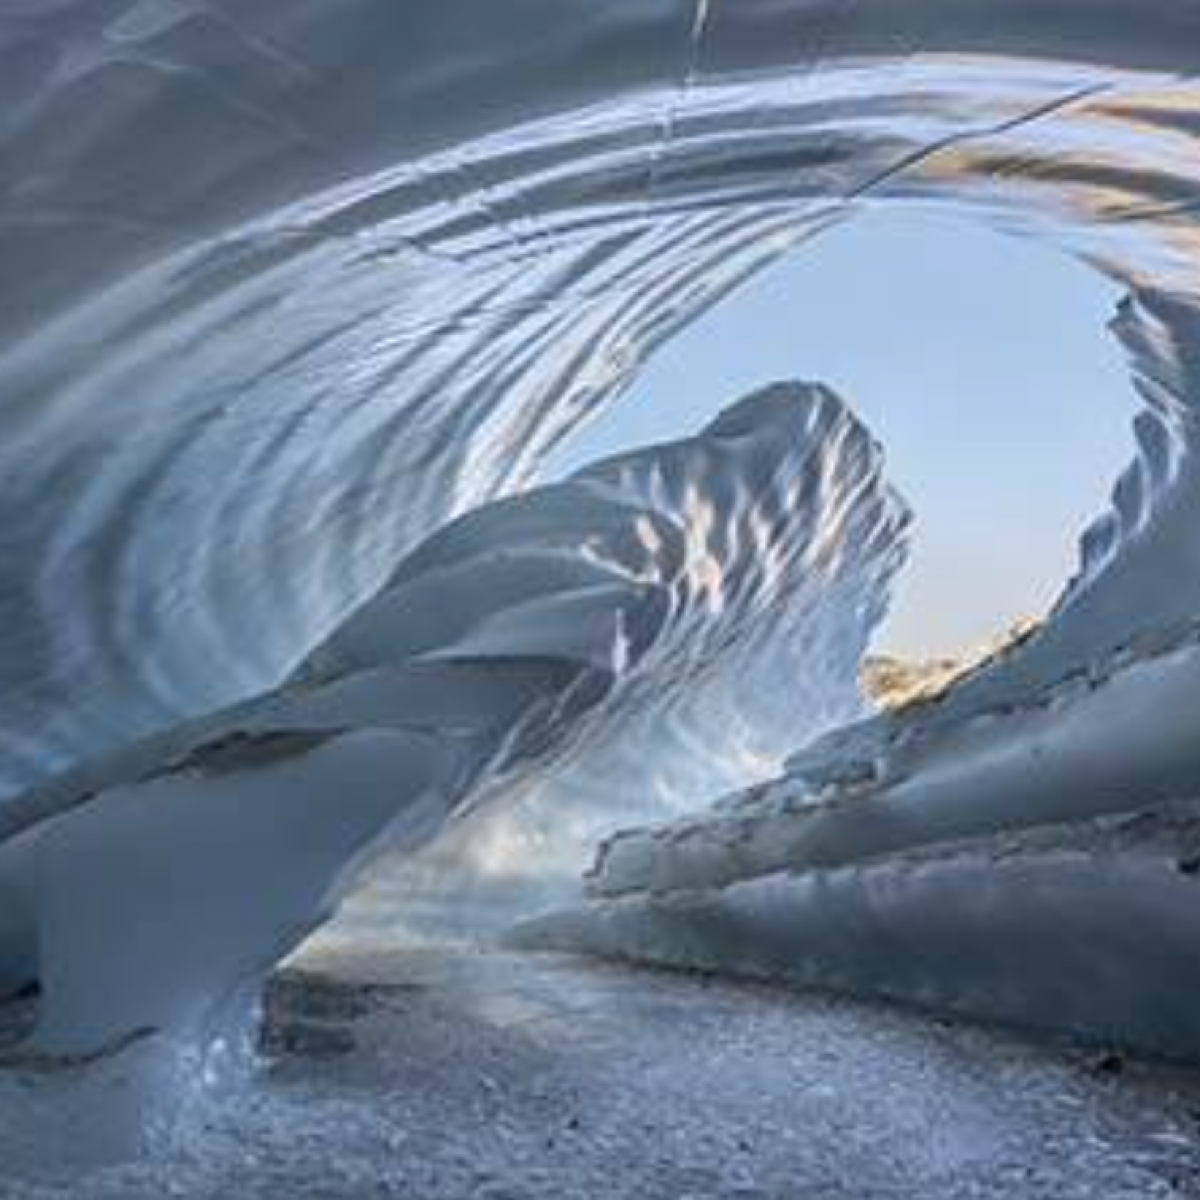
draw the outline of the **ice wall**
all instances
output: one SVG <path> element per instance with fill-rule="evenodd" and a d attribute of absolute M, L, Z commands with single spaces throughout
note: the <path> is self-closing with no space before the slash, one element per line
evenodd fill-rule
<path fill-rule="evenodd" d="M 414 609 L 443 615 L 457 605 L 504 606 L 506 586 L 490 586 L 497 574 L 542 591 L 546 561 L 578 546 L 583 560 L 571 566 L 597 588 L 587 611 L 542 599 L 516 610 L 489 616 L 487 652 L 517 636 L 523 653 L 572 654 L 594 612 L 617 622 L 613 688 L 574 733 L 570 747 L 536 770 L 484 781 L 467 812 L 425 853 L 383 860 L 334 932 L 337 938 L 393 940 L 403 933 L 476 936 L 543 908 L 579 898 L 581 875 L 599 841 L 625 824 L 686 814 L 716 795 L 776 774 L 793 745 L 862 714 L 856 667 L 885 608 L 891 579 L 904 558 L 909 512 L 883 481 L 881 450 L 832 393 L 821 387 L 781 384 L 765 389 L 726 411 L 698 438 L 620 456 L 580 471 L 565 487 L 554 486 L 470 513 L 413 558 L 425 572 L 436 561 L 437 598 L 399 583 L 414 608 L 386 611 L 386 638 L 424 635 Z M 609 554 L 617 555 L 638 583 L 639 609 L 617 602 L 596 581 Z M 351 652 L 372 634 L 354 619 L 315 659 Z"/>
<path fill-rule="evenodd" d="M 881 481 L 879 450 L 836 397 L 821 388 L 782 384 L 739 402 L 696 437 L 608 460 L 557 483 L 476 510 L 443 528 L 402 561 L 377 593 L 316 648 L 280 689 L 111 753 L 21 795 L 0 810 L 0 1002 L 37 996 L 36 1017 L 19 1052 L 78 1062 L 160 1034 L 204 1044 L 244 1017 L 263 974 L 329 918 L 368 856 L 386 851 L 413 893 L 411 859 L 457 813 L 474 809 L 471 832 L 431 861 L 449 907 L 462 919 L 489 864 L 470 848 L 503 834 L 513 846 L 513 870 L 577 880 L 591 844 L 623 817 L 653 818 L 776 764 L 795 729 L 834 724 L 859 708 L 853 673 L 903 551 L 907 512 Z M 802 662 L 810 672 L 810 695 L 781 692 L 773 673 Z M 747 707 L 740 689 L 761 680 L 758 698 Z M 603 791 L 635 798 L 605 806 Z"/>
<path fill-rule="evenodd" d="M 1200 864 L 1200 808 L 1193 802 L 1118 817 L 1024 830 L 850 860 L 839 867 L 788 870 L 740 880 L 725 887 L 630 895 L 529 920 L 509 935 L 517 946 L 585 951 L 695 970 L 716 971 L 883 999 L 966 1016 L 1193 1060 L 1200 1054 L 1200 1015 L 1194 1002 L 1200 941 L 1196 902 Z"/>
<path fill-rule="evenodd" d="M 1175 675 L 1200 599 L 1196 222 L 1200 3 L 1190 0 L 617 0 L 453 0 L 440 6 L 328 0 L 0 0 L 0 792 L 9 866 L 1 931 L 28 927 L 21 840 L 42 826 L 105 862 L 111 805 L 138 841 L 146 794 L 170 796 L 155 812 L 197 812 L 203 780 L 129 780 L 195 736 L 187 722 L 278 687 L 322 643 L 300 680 L 320 696 L 380 649 L 359 606 L 387 587 L 403 557 L 451 518 L 527 489 L 548 449 L 620 392 L 653 348 L 758 268 L 871 203 L 922 203 L 1052 241 L 1109 273 L 1129 290 L 1116 323 L 1142 400 L 1137 456 L 1082 546 L 1080 571 L 1044 630 L 928 711 L 851 728 L 781 776 L 787 821 L 819 792 L 877 784 L 881 814 L 917 812 L 895 853 L 980 825 L 969 801 L 982 784 L 990 827 L 1060 818 L 1064 795 L 1113 811 L 1191 789 L 1188 673 Z M 644 651 L 672 687 L 595 707 L 609 716 L 564 725 L 629 752 L 692 738 L 726 765 L 755 730 L 767 735 L 742 761 L 778 756 L 778 692 L 757 653 L 717 645 L 732 624 L 717 610 Z M 344 753 L 376 762 L 357 811 L 326 808 L 324 784 L 307 797 L 343 840 L 313 880 L 391 823 L 401 799 L 384 781 L 412 759 L 410 800 L 436 793 L 431 828 L 479 764 L 412 726 L 412 700 L 398 698 L 401 729 L 334 734 L 269 742 L 268 760 L 212 803 L 236 825 L 237 795 L 293 770 L 342 773 Z M 589 679 L 600 657 L 644 650 L 619 622 L 649 620 L 637 587 L 584 589 L 558 623 L 497 615 L 480 644 L 533 646 L 537 634 Z M 800 637 L 789 649 L 830 707 L 792 727 L 794 748 L 840 711 L 849 688 Z M 834 630 L 853 604 L 817 573 L 790 596 Z M 716 652 L 752 679 L 737 696 L 690 665 Z M 1143 681 L 1161 670 L 1181 681 L 1169 709 L 1136 709 Z M 687 755 L 662 751 L 662 788 L 693 792 Z M 37 949 L 8 933 L 0 968 L 21 979 Z M 68 767 L 100 781 L 99 801 L 50 778 Z M 1097 789 L 1088 754 L 1103 749 L 1121 795 Z M 834 560 L 854 546 L 854 523 L 833 524 L 825 547 Z M 538 677 L 521 696 L 576 695 L 568 681 Z M 752 613 L 750 627 L 789 626 L 783 608 Z M 1053 757 L 1056 775 L 1031 770 L 1021 750 Z M 479 537 L 506 538 L 517 532 L 480 516 Z M 809 495 L 776 490 L 803 523 Z M 904 780 L 885 769 L 896 744 L 911 773 Z M 772 577 L 767 552 L 747 579 Z M 622 844 L 660 850 L 653 833 Z M 1093 699 L 1072 689 L 1099 678 Z"/>
<path fill-rule="evenodd" d="M 653 346 L 756 268 L 867 203 L 922 201 L 1058 241 L 1128 283 L 1135 295 L 1121 323 L 1147 397 L 1141 455 L 1102 530 L 1091 536 L 1084 581 L 1021 677 L 1042 678 L 1131 632 L 1189 611 L 1196 584 L 1191 416 L 1195 62 L 1200 12 L 1191 0 L 1056 0 L 1043 4 L 752 0 L 736 3 L 457 0 L 440 9 L 378 1 L 241 4 L 173 0 L 8 2 L 0 6 L 0 573 L 0 677 L 5 685 L 0 777 L 9 793 L 57 768 L 270 686 L 384 580 L 402 553 L 454 513 L 525 485 L 547 447 L 618 392 Z M 1139 563 L 1170 557 L 1172 585 L 1137 590 L 1154 572 Z"/>

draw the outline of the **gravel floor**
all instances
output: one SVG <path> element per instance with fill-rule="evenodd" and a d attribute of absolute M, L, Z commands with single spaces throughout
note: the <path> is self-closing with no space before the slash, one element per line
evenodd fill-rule
<path fill-rule="evenodd" d="M 599 1197 L 675 1200 L 688 1197 L 832 1200 L 1043 1197 L 1055 1200 L 1200 1196 L 1200 1079 L 1189 1072 L 1031 1045 L 1006 1036 L 842 1001 L 555 957 L 427 950 L 368 957 L 349 954 L 308 961 L 274 981 L 265 1046 L 274 1064 L 252 1087 L 218 1104 L 167 1152 L 137 1163 L 84 1172 L 62 1169 L 0 1187 L 3 1197 L 132 1200 L 177 1196 L 222 1200 L 400 1197 L 410 1200 Z M 54 1082 L 27 1080 L 0 1086 L 0 1106 L 38 1100 Z"/>

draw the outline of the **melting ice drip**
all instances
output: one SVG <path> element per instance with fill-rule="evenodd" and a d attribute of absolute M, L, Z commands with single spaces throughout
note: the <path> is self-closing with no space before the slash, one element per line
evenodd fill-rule
<path fill-rule="evenodd" d="M 328 910 L 340 873 L 387 828 L 411 850 L 472 796 L 540 808 L 556 798 L 550 762 L 578 784 L 599 755 L 664 751 L 651 776 L 664 804 L 699 803 L 684 747 L 704 745 L 697 773 L 729 787 L 849 711 L 855 662 L 891 563 L 886 536 L 861 560 L 857 520 L 882 494 L 852 421 L 818 397 L 830 478 L 804 450 L 769 487 L 797 540 L 826 567 L 797 575 L 775 564 L 736 463 L 666 501 L 628 464 L 564 486 L 584 503 L 540 606 L 528 575 L 503 576 L 504 549 L 540 554 L 520 515 L 554 508 L 554 489 L 517 502 L 549 448 L 620 391 L 652 348 L 757 269 L 869 203 L 923 202 L 1056 241 L 1129 289 L 1117 323 L 1142 398 L 1137 457 L 1082 545 L 1080 570 L 1043 632 L 933 706 L 843 731 L 704 822 L 615 840 L 596 869 L 597 905 L 538 926 L 536 937 L 678 961 L 771 972 L 1200 1053 L 1196 1018 L 1182 1007 L 1200 963 L 1190 845 L 1199 761 L 1193 659 L 1200 602 L 1197 211 L 1200 9 L 1192 0 L 944 0 L 459 1 L 439 6 L 297 0 L 237 7 L 210 0 L 0 0 L 0 768 L 3 875 L 0 972 L 13 990 L 39 978 L 45 995 L 32 1039 L 46 1049 L 92 1048 L 142 1022 L 187 1022 L 214 982 L 258 972 Z M 139 920 L 147 889 L 182 914 L 213 887 L 201 854 L 164 878 L 156 845 L 182 845 L 236 830 L 230 871 L 255 891 L 194 931 L 213 951 L 202 976 L 164 969 L 155 988 L 120 986 L 85 921 Z M 434 583 L 441 555 L 471 578 L 513 587 L 514 608 Z M 672 576 L 669 526 L 681 544 L 737 530 L 721 551 Z M 773 652 L 809 689 L 785 710 Z M 484 670 L 464 650 L 508 646 L 514 662 Z M 1039 970 L 1011 954 L 1036 927 Z M 629 512 L 592 501 L 629 487 L 638 495 Z M 1173 809 L 1129 824 L 1123 814 L 1165 803 Z M 702 459 L 726 438 L 717 427 L 698 444 Z M 217 936 L 236 917 L 245 942 Z M 577 552 L 602 533 L 600 559 Z"/>

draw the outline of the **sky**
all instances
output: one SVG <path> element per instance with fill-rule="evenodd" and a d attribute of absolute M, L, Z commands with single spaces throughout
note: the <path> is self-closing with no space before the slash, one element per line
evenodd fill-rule
<path fill-rule="evenodd" d="M 886 448 L 888 476 L 914 509 L 916 521 L 909 561 L 874 649 L 913 658 L 968 654 L 1019 620 L 1044 614 L 1076 567 L 1078 533 L 1105 505 L 1113 482 L 1134 453 L 1130 425 L 1136 405 L 1121 349 L 1106 329 L 1121 295 L 1110 281 L 1050 247 L 940 215 L 903 211 L 867 214 L 824 235 L 748 282 L 656 353 L 628 393 L 559 452 L 557 472 L 614 452 L 692 433 L 733 400 L 766 383 L 789 378 L 825 382 L 845 397 Z"/>

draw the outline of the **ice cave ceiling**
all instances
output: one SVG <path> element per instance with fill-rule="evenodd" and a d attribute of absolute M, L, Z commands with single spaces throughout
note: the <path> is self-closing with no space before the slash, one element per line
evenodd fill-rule
<path fill-rule="evenodd" d="M 326 916 L 346 867 L 386 832 L 414 854 L 456 807 L 474 815 L 420 869 L 469 891 L 462 858 L 537 877 L 617 827 L 681 816 L 742 787 L 718 812 L 610 841 L 593 870 L 591 902 L 520 928 L 519 938 L 773 973 L 1200 1054 L 1200 1020 L 1168 998 L 1196 975 L 1200 935 L 1187 871 L 1200 778 L 1200 466 L 1200 242 L 1200 3 L 1187 0 L 456 0 L 434 6 L 390 0 L 0 0 L 0 900 L 0 991 L 39 979 L 48 1001 L 35 1042 L 74 1053 L 138 1028 L 193 1020 L 201 997 L 260 970 Z M 746 400 L 697 437 L 592 468 L 558 487 L 527 492 L 543 456 L 628 384 L 653 349 L 763 266 L 873 205 L 921 203 L 1061 245 L 1118 281 L 1128 296 L 1114 320 L 1140 397 L 1136 456 L 1081 544 L 1080 569 L 1045 628 L 930 707 L 858 723 L 857 666 L 902 550 L 905 515 L 847 398 L 801 384 Z M 174 879 L 172 936 L 148 935 L 138 953 L 162 956 L 161 985 L 126 996 L 85 948 L 130 921 L 164 879 Z M 1085 985 L 1140 933 L 1154 1005 Z M 899 962 L 879 948 L 924 932 L 944 897 L 983 896 L 933 943 L 946 953 Z M 246 854 L 217 903 L 202 870 L 179 877 L 179 856 L 233 839 Z M 1011 984 L 1002 950 L 1026 924 L 1042 928 L 1033 983 Z M 1097 949 L 1076 978 L 1080 1003 L 1059 1008 L 1061 947 L 1084 930 Z M 216 936 L 266 873 L 276 886 L 238 942 Z M 181 927 L 212 955 L 179 961 Z M 1084 918 L 1101 910 L 1123 934 L 1113 942 Z M 685 892 L 696 909 L 657 909 L 661 893 Z M 849 950 L 813 932 L 849 929 Z"/>

